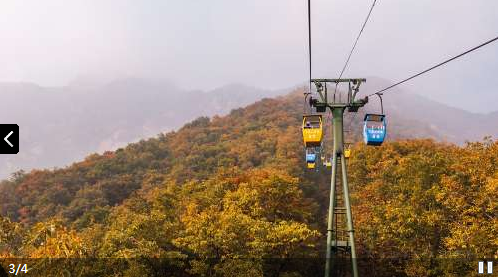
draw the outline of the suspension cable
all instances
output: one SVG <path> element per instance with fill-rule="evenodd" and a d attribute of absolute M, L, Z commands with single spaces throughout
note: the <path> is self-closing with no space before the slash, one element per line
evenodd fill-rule
<path fill-rule="evenodd" d="M 311 95 L 312 77 L 312 57 L 311 38 L 311 8 L 310 3 L 311 5 L 311 0 L 308 0 L 308 39 L 309 63 L 309 92 Z"/>
<path fill-rule="evenodd" d="M 352 55 L 360 38 L 367 23 L 369 19 L 373 9 L 375 5 L 377 0 L 374 0 L 367 15 L 363 24 L 358 34 L 351 50 L 341 71 L 339 75 L 338 79 L 340 79 L 345 71 Z"/>
<path fill-rule="evenodd" d="M 353 45 L 344 65 L 339 75 L 338 79 L 340 79 L 345 71 L 347 67 L 351 57 L 362 34 L 365 28 L 365 27 L 368 22 L 372 12 L 377 0 L 374 0 L 367 15 L 359 32 Z M 356 112 L 352 119 L 348 123 L 346 128 L 349 129 L 351 126 L 356 116 Z M 334 95 L 334 99 L 336 94 L 338 86 L 338 83 L 335 84 Z"/>
<path fill-rule="evenodd" d="M 368 22 L 369 19 L 373 9 L 375 5 L 377 0 L 374 0 L 367 15 L 363 24 L 358 34 L 351 50 L 341 71 L 338 78 L 339 79 L 341 78 L 347 67 L 351 57 L 362 34 L 365 27 Z M 337 91 L 338 83 L 336 83 L 334 91 L 334 98 Z"/>
<path fill-rule="evenodd" d="M 405 79 L 385 88 L 378 91 L 369 95 L 368 96 L 368 97 L 377 94 L 381 93 L 408 81 L 419 76 L 439 67 L 443 65 L 461 57 L 482 47 L 498 40 L 498 36 L 496 37 L 491 39 L 483 43 L 464 52 L 460 54 L 448 59 L 429 68 L 412 76 Z"/>

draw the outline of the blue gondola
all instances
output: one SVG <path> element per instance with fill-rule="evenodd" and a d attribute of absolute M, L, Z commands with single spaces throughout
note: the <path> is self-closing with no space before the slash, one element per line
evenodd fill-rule
<path fill-rule="evenodd" d="M 307 166 L 309 169 L 313 169 L 315 168 L 316 160 L 317 155 L 314 153 L 307 153 L 306 156 L 306 160 Z"/>
<path fill-rule="evenodd" d="M 315 163 L 316 161 L 316 154 L 312 153 L 313 154 L 306 154 L 306 162 L 309 163 Z"/>
<path fill-rule="evenodd" d="M 306 148 L 306 153 L 305 157 L 307 166 L 307 168 L 312 169 L 316 168 L 316 166 L 317 158 L 319 157 L 320 149 L 319 147 L 308 147 L 310 148 Z"/>
<path fill-rule="evenodd" d="M 384 114 L 366 114 L 364 119 L 364 123 L 363 132 L 364 140 L 367 145 L 380 146 L 383 142 L 385 138 L 387 130 L 386 129 L 386 119 Z"/>

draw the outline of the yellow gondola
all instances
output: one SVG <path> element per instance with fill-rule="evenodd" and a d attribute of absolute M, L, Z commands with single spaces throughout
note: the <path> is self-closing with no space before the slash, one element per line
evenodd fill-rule
<path fill-rule="evenodd" d="M 302 132 L 303 134 L 303 141 L 306 147 L 319 147 L 321 144 L 323 136 L 323 132 L 322 115 L 304 115 L 303 118 Z"/>
<path fill-rule="evenodd" d="M 351 149 L 347 148 L 349 149 L 345 149 L 344 152 L 344 154 L 345 158 L 349 158 L 351 155 Z"/>
<path fill-rule="evenodd" d="M 331 163 L 332 165 L 331 160 L 332 159 L 328 159 L 324 162 L 324 166 L 329 167 L 331 167 Z"/>

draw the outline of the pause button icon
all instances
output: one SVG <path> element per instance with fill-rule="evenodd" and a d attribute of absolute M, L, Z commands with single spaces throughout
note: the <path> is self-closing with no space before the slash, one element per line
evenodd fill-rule
<path fill-rule="evenodd" d="M 478 264 L 478 274 L 484 274 L 484 261 L 479 261 Z M 492 261 L 488 261 L 487 264 L 487 274 L 492 274 L 493 272 L 493 263 Z"/>

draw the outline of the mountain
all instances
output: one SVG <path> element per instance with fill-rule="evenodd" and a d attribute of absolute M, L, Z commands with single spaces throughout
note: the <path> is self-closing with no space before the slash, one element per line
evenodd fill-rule
<path fill-rule="evenodd" d="M 43 87 L 29 83 L 0 83 L 0 94 L 2 98 L 0 105 L 0 117 L 4 123 L 17 123 L 20 127 L 20 152 L 16 155 L 0 155 L 0 178 L 5 178 L 17 170 L 24 169 L 60 167 L 83 158 L 91 153 L 117 149 L 129 143 L 161 133 L 177 129 L 187 122 L 201 116 L 225 115 L 232 109 L 247 105 L 265 97 L 271 97 L 288 93 L 291 89 L 273 90 L 265 90 L 239 84 L 232 84 L 209 91 L 185 90 L 167 82 L 133 78 L 123 78 L 111 82 L 95 81 L 82 78 L 64 87 Z M 394 139 L 401 137 L 433 138 L 461 144 L 467 140 L 473 141 L 480 140 L 487 135 L 498 137 L 498 112 L 493 114 L 475 114 L 441 104 L 415 94 L 410 94 L 396 88 L 385 94 L 384 103 L 390 129 L 389 138 Z M 379 112 L 376 97 L 372 97 L 370 103 L 356 115 L 348 117 L 355 120 L 346 127 L 356 130 L 356 134 L 350 133 L 351 139 L 358 140 L 364 112 Z M 377 88 L 383 87 L 389 84 L 386 80 L 370 77 L 360 91 L 360 95 L 365 95 Z M 302 112 L 302 106 L 298 106 L 297 110 Z"/>
<path fill-rule="evenodd" d="M 82 158 L 91 153 L 112 150 L 138 140 L 175 129 L 199 116 L 224 115 L 232 109 L 249 104 L 262 98 L 282 94 L 283 91 L 264 90 L 237 84 L 230 85 L 209 91 L 193 91 L 183 90 L 166 82 L 154 81 L 135 78 L 117 80 L 106 84 L 84 81 L 76 81 L 65 87 L 42 87 L 28 83 L 0 83 L 0 94 L 2 98 L 0 105 L 0 117 L 4 123 L 17 123 L 20 127 L 20 152 L 16 155 L 0 155 L 0 178 L 5 178 L 18 169 L 28 170 L 35 168 L 58 167 Z"/>
<path fill-rule="evenodd" d="M 296 90 L 290 94 L 272 99 L 266 98 L 244 108 L 233 109 L 226 117 L 216 116 L 212 119 L 201 117 L 185 125 L 176 132 L 162 133 L 157 137 L 119 148 L 115 152 L 107 151 L 100 155 L 92 155 L 67 167 L 53 170 L 35 170 L 28 174 L 19 173 L 15 183 L 20 181 L 14 193 L 6 184 L 0 192 L 0 211 L 16 220 L 29 223 L 45 220 L 53 216 L 61 216 L 71 221 L 77 221 L 93 208 L 83 204 L 101 197 L 98 203 L 112 206 L 121 203 L 133 193 L 138 190 L 149 172 L 156 171 L 169 174 L 170 178 L 182 182 L 189 178 L 206 179 L 220 166 L 235 166 L 244 170 L 264 166 L 295 168 L 292 172 L 304 172 L 299 166 L 301 158 L 300 130 L 302 111 L 302 90 Z M 121 132 L 121 139 L 133 132 L 125 132 L 128 125 L 135 126 L 135 132 L 139 132 L 146 121 L 150 126 L 176 126 L 182 120 L 172 114 L 160 114 L 157 121 L 151 121 L 150 116 L 165 109 L 161 102 L 144 110 L 150 96 L 138 96 L 137 90 L 145 88 L 145 84 L 128 80 L 108 85 L 104 91 L 119 91 L 121 98 L 112 93 L 105 94 L 94 93 L 92 113 L 80 107 L 89 107 L 83 101 L 87 96 L 78 101 L 79 110 L 73 110 L 73 115 L 66 115 L 62 122 L 75 126 L 93 126 L 94 131 L 87 135 L 88 129 L 77 130 L 80 143 L 91 142 L 93 133 L 104 133 L 108 136 Z M 394 119 L 390 126 L 389 138 L 393 140 L 418 137 L 437 137 L 436 133 L 421 122 L 413 121 L 409 129 Z M 211 97 L 211 93 L 192 93 L 197 99 L 204 98 L 200 103 L 211 103 L 209 107 L 217 106 L 218 101 L 225 101 L 223 97 L 234 95 L 245 95 L 245 91 L 234 93 L 235 86 L 219 90 L 218 97 Z M 346 138 L 349 142 L 361 141 L 363 111 L 356 115 L 347 114 L 351 121 Z M 201 105 L 182 101 L 180 95 L 176 95 L 168 100 L 178 104 L 164 104 L 190 108 L 190 114 L 182 114 L 184 120 L 193 115 L 195 109 L 207 109 Z M 103 118 L 113 123 L 110 129 L 97 122 Z M 60 142 L 53 146 L 62 149 L 71 147 L 71 140 L 65 144 Z M 146 91 L 157 99 L 156 90 L 149 83 Z M 325 138 L 326 152 L 332 138 L 328 134 Z M 104 109 L 111 102 L 120 109 Z M 88 193 L 96 188 L 107 193 Z M 411 133 L 412 127 L 419 130 L 417 134 Z M 288 157 L 283 161 L 277 157 L 281 155 Z M 326 134 L 330 125 L 325 124 Z M 93 137 L 94 143 L 100 142 Z M 220 112 L 225 107 L 219 106 Z"/>
<path fill-rule="evenodd" d="M 0 182 L 0 258 L 21 257 L 39 259 L 36 276 L 60 275 L 64 272 L 85 272 L 87 276 L 162 276 L 166 275 L 181 276 L 313 276 L 322 273 L 330 177 L 330 170 L 322 167 L 317 171 L 308 171 L 304 165 L 301 133 L 302 89 L 289 94 L 272 99 L 266 98 L 244 108 L 233 109 L 227 116 L 200 117 L 173 131 L 111 151 L 92 155 L 67 167 L 53 170 L 34 170 L 28 173 L 17 172 L 11 179 Z M 376 276 L 426 276 L 431 274 L 465 276 L 475 271 L 475 262 L 468 257 L 492 257 L 498 248 L 496 219 L 498 195 L 498 142 L 487 141 L 463 147 L 426 139 L 406 140 L 401 138 L 414 135 L 414 127 L 421 136 L 424 122 L 413 121 L 409 128 L 400 128 L 390 124 L 390 139 L 380 147 L 368 147 L 359 142 L 352 147 L 352 157 L 347 160 L 355 225 L 361 275 L 368 275 L 374 265 Z M 352 125 L 350 133 L 356 138 L 361 130 Z M 45 262 L 48 257 L 61 258 L 57 263 Z M 325 141 L 330 144 L 330 135 Z"/>
<path fill-rule="evenodd" d="M 102 186 L 119 187 L 119 192 L 109 188 L 109 195 L 104 193 L 102 202 L 112 206 L 121 203 L 139 188 L 150 171 L 167 172 L 172 179 L 182 182 L 189 178 L 206 179 L 220 166 L 235 166 L 242 169 L 248 169 L 271 165 L 278 167 L 285 165 L 296 170 L 290 171 L 305 173 L 298 166 L 301 160 L 300 129 L 303 104 L 302 89 L 297 89 L 292 93 L 272 99 L 266 98 L 246 107 L 232 110 L 227 116 L 201 117 L 189 122 L 177 131 L 160 133 L 157 137 L 131 144 L 115 151 L 104 151 L 102 155 L 90 155 L 82 161 L 63 168 L 51 170 L 35 170 L 30 174 L 19 173 L 17 179 L 22 181 L 14 192 L 6 190 L 0 192 L 3 207 L 0 211 L 14 219 L 29 223 L 45 220 L 53 216 L 62 216 L 72 221 L 78 220 L 89 207 L 80 205 L 83 197 L 94 198 L 94 194 L 80 194 L 88 189 L 97 187 L 106 191 Z M 134 139 L 130 135 L 142 131 L 146 125 L 151 130 L 157 128 L 174 128 L 182 121 L 194 116 L 196 110 L 207 114 L 212 107 L 221 114 L 226 108 L 220 103 L 225 103 L 234 96 L 240 95 L 241 101 L 249 101 L 250 97 L 242 98 L 254 88 L 245 88 L 240 92 L 234 91 L 240 86 L 234 85 L 208 93 L 193 92 L 188 96 L 176 94 L 167 99 L 159 92 L 154 84 L 133 80 L 126 80 L 109 84 L 104 91 L 115 91 L 121 94 L 94 92 L 93 105 L 82 102 L 89 99 L 86 94 L 78 104 L 78 109 L 72 109 L 72 115 L 67 115 L 57 123 L 53 123 L 50 128 L 57 128 L 65 123 L 69 126 L 87 126 L 77 131 L 78 143 L 97 144 L 111 148 L 119 146 L 113 143 Z M 446 139 L 443 135 L 427 123 L 410 117 L 404 112 L 410 110 L 386 105 L 388 117 L 388 141 L 418 138 Z M 346 142 L 353 143 L 362 141 L 363 115 L 372 108 L 371 104 L 356 114 L 348 113 L 345 120 Z M 324 154 L 329 153 L 332 137 L 328 135 L 330 126 L 325 116 Z M 176 117 L 173 112 L 161 113 L 165 107 L 188 107 L 189 111 Z M 70 149 L 72 140 L 68 137 L 58 142 L 52 146 L 64 150 Z M 416 96 L 393 92 L 392 96 L 404 99 L 424 99 Z M 111 138 L 107 143 L 91 137 L 96 133 L 102 133 Z M 290 161 L 282 163 L 277 157 L 282 148 L 287 149 L 284 155 Z M 143 109 L 150 101 L 161 98 L 165 101 Z M 286 146 L 281 145 L 280 136 L 293 139 Z M 110 128 L 103 124 L 100 118 L 114 123 Z M 54 119 L 61 115 L 59 110 L 52 110 Z M 64 191 L 63 196 L 50 194 L 60 190 Z M 137 92 L 144 88 L 149 92 L 141 95 Z M 192 103 L 182 100 L 194 98 L 198 100 Z M 108 105 L 119 107 L 115 109 L 104 109 Z M 134 126 L 133 131 L 127 131 L 128 126 Z M 59 135 L 69 136 L 67 130 Z M 435 104 L 425 101 L 426 106 Z M 37 126 L 41 129 L 46 126 Z"/>

